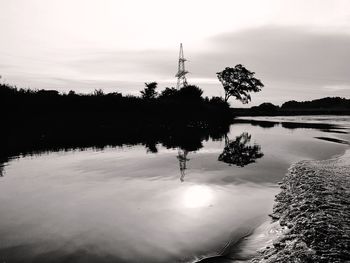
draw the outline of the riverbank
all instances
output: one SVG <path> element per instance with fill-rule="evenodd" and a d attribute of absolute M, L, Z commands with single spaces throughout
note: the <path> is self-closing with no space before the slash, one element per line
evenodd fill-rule
<path fill-rule="evenodd" d="M 292 166 L 281 184 L 282 191 L 276 197 L 276 204 L 272 215 L 273 221 L 278 221 L 282 228 L 282 233 L 271 245 L 260 251 L 259 256 L 252 260 L 253 263 L 285 262 L 350 262 L 350 256 L 350 149 L 343 156 L 333 159 L 321 161 L 301 161 Z"/>

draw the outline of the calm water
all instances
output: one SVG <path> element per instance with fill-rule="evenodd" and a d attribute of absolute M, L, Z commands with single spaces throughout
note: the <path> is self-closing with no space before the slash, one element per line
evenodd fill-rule
<path fill-rule="evenodd" d="M 158 153 L 152 153 L 140 145 L 112 148 L 75 150 L 45 153 L 11 159 L 5 163 L 0 180 L 0 262 L 57 262 L 188 262 L 236 249 L 233 244 L 268 220 L 268 214 L 272 212 L 274 196 L 279 190 L 277 182 L 281 180 L 291 164 L 302 159 L 326 159 L 343 153 L 349 146 L 350 117 L 309 117 L 255 118 L 255 123 L 243 119 L 232 125 L 225 139 L 215 141 L 211 139 L 202 141 L 203 147 L 194 152 L 181 149 L 169 149 L 157 144 Z M 335 127 L 322 127 L 326 123 L 339 125 Z"/>

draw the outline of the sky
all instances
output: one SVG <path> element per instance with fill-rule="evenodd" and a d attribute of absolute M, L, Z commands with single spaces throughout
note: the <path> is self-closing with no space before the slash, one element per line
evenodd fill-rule
<path fill-rule="evenodd" d="M 23 88 L 40 89 L 56 89 L 63 92 L 74 90 L 79 93 L 89 93 L 96 89 L 101 89 L 105 92 L 118 92 L 137 95 L 144 87 L 144 83 L 154 81 L 159 82 L 159 89 L 175 86 L 179 47 L 183 43 L 189 82 L 202 88 L 206 96 L 223 96 L 223 89 L 215 74 L 227 67 L 233 67 L 237 64 L 242 64 L 255 73 L 265 86 L 261 92 L 252 94 L 252 101 L 248 106 L 258 105 L 263 102 L 279 104 L 289 100 L 309 100 L 329 96 L 350 97 L 350 1 L 346 0 L 204 0 L 44 0 L 0 0 L 0 69 L 1 81 Z M 244 106 L 232 99 L 230 105 Z"/>

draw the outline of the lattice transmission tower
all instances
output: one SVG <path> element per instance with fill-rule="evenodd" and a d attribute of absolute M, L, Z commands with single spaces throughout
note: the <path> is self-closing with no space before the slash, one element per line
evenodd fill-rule
<path fill-rule="evenodd" d="M 179 57 L 178 66 L 178 71 L 175 77 L 177 77 L 177 89 L 179 89 L 182 87 L 187 86 L 187 83 L 186 74 L 189 73 L 189 72 L 185 70 L 185 63 L 186 59 L 184 58 L 183 47 L 181 42 L 180 47 Z"/>

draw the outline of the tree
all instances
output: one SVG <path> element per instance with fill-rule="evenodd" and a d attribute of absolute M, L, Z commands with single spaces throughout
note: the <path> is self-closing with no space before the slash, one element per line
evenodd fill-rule
<path fill-rule="evenodd" d="M 263 103 L 258 106 L 251 107 L 251 110 L 254 111 L 261 113 L 270 114 L 277 114 L 275 113 L 279 110 L 279 106 L 275 105 L 271 103 L 266 102 L 264 103 Z"/>
<path fill-rule="evenodd" d="M 194 101 L 200 101 L 204 98 L 202 98 L 203 90 L 198 87 L 194 85 L 189 85 L 182 87 L 178 92 L 178 96 L 181 100 Z"/>
<path fill-rule="evenodd" d="M 167 87 L 161 92 L 161 93 L 159 97 L 161 99 L 173 98 L 177 95 L 178 91 L 176 88 L 172 87 L 171 88 Z"/>
<path fill-rule="evenodd" d="M 217 107 L 225 108 L 229 108 L 229 104 L 221 97 L 214 97 L 216 96 L 212 97 L 209 101 L 210 104 Z"/>
<path fill-rule="evenodd" d="M 141 90 L 142 98 L 145 99 L 152 99 L 156 98 L 157 94 L 156 90 L 158 83 L 156 82 L 151 82 L 149 83 L 145 83 L 145 88 L 142 92 Z"/>
<path fill-rule="evenodd" d="M 68 96 L 75 96 L 76 94 L 76 92 L 72 90 L 71 89 L 68 93 Z"/>
<path fill-rule="evenodd" d="M 255 73 L 248 70 L 242 65 L 238 64 L 233 68 L 227 67 L 221 72 L 216 73 L 219 80 L 222 84 L 225 91 L 225 97 L 224 99 L 226 103 L 230 97 L 234 97 L 239 100 L 244 104 L 248 103 L 251 99 L 249 92 L 256 92 L 260 91 L 263 86 L 264 86 L 262 82 L 258 79 L 254 77 Z"/>
<path fill-rule="evenodd" d="M 179 89 L 173 88 L 167 88 L 162 91 L 159 97 L 161 99 L 168 99 L 184 101 L 189 101 L 196 102 L 201 101 L 203 100 L 202 96 L 203 92 L 203 90 L 198 87 L 194 85 L 187 85 Z"/>
<path fill-rule="evenodd" d="M 104 94 L 103 90 L 101 89 L 95 89 L 93 93 L 94 96 L 103 96 Z"/>

